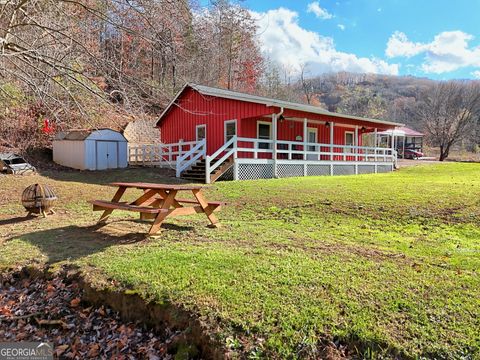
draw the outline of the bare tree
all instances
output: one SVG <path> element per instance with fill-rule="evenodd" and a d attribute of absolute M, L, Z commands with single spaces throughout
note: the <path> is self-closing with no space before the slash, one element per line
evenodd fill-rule
<path fill-rule="evenodd" d="M 301 64 L 300 69 L 300 80 L 303 92 L 307 102 L 307 104 L 311 104 L 311 102 L 314 92 L 313 82 L 310 75 L 310 77 L 309 78 L 309 73 L 307 69 L 307 64 Z"/>
<path fill-rule="evenodd" d="M 475 82 L 449 81 L 447 82 L 439 82 L 432 87 L 425 96 L 424 103 L 419 111 L 419 115 L 423 122 L 425 131 L 431 143 L 440 148 L 440 161 L 444 161 L 449 155 L 451 147 L 466 137 L 480 115 L 480 83 Z"/>

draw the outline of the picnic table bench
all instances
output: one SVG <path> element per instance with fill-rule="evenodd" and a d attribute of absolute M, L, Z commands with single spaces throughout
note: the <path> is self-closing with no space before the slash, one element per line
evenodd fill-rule
<path fill-rule="evenodd" d="M 140 213 L 140 218 L 144 220 L 149 219 L 154 219 L 153 223 L 148 234 L 154 234 L 158 232 L 164 220 L 169 216 L 173 217 L 198 213 L 205 213 L 210 222 L 212 227 L 218 227 L 219 223 L 217 218 L 213 213 L 219 210 L 225 203 L 217 201 L 207 201 L 201 191 L 206 187 L 195 185 L 175 185 L 144 183 L 136 183 L 116 182 L 108 184 L 118 188 L 111 201 L 99 200 L 89 201 L 93 206 L 93 211 L 103 211 L 98 223 L 105 222 L 111 213 L 115 210 L 120 210 L 136 212 Z M 120 200 L 128 188 L 143 189 L 143 194 L 135 200 L 131 202 L 121 202 Z M 193 194 L 194 199 L 185 199 L 176 197 L 180 191 L 187 191 Z M 185 204 L 189 204 L 194 206 L 185 206 Z"/>

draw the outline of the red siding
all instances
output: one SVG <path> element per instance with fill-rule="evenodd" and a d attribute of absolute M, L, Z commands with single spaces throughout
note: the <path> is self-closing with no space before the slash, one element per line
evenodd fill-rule
<path fill-rule="evenodd" d="M 217 98 L 202 95 L 188 87 L 180 99 L 178 105 L 173 107 L 160 123 L 161 139 L 163 143 L 175 143 L 182 139 L 185 141 L 195 141 L 196 132 L 196 125 L 207 124 L 207 153 L 211 154 L 224 144 L 224 121 L 237 119 L 237 131 L 239 131 L 240 126 L 240 119 L 266 115 L 273 112 L 272 108 L 267 107 L 263 105 L 227 99 Z"/>
<path fill-rule="evenodd" d="M 272 121 L 262 117 L 280 112 L 280 109 L 259 104 L 236 100 L 205 96 L 188 86 L 178 99 L 176 105 L 172 106 L 159 123 L 162 143 L 176 143 L 180 141 L 195 141 L 196 125 L 206 124 L 207 148 L 207 153 L 211 154 L 224 144 L 224 121 L 237 119 L 237 132 L 240 137 L 257 138 L 257 121 Z M 355 125 L 376 128 L 380 131 L 394 127 L 392 126 L 357 120 L 321 115 L 286 109 L 284 113 L 285 117 L 307 118 L 311 120 L 317 120 L 335 123 L 334 130 L 334 144 L 344 145 L 345 131 L 352 130 L 341 125 Z M 303 136 L 303 122 L 288 120 L 284 120 L 278 123 L 278 136 L 279 140 L 295 141 L 296 136 Z M 323 124 L 308 124 L 308 127 L 318 127 L 318 142 L 330 144 L 330 130 Z M 359 130 L 359 144 L 361 144 L 361 135 Z M 328 151 L 328 147 L 321 150 Z"/>

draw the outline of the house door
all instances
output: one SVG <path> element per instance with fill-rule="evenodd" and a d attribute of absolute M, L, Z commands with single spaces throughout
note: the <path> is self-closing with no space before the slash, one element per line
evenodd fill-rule
<path fill-rule="evenodd" d="M 317 143 L 318 141 L 318 129 L 316 128 L 308 128 L 307 131 L 307 142 L 310 143 Z M 316 154 L 307 154 L 307 160 L 319 160 L 319 156 Z M 318 147 L 316 146 L 309 145 L 308 147 L 307 145 L 307 151 L 318 151 Z"/>
<path fill-rule="evenodd" d="M 204 139 L 206 139 L 206 125 L 204 124 L 200 125 L 197 125 L 196 128 L 196 141 L 200 141 Z"/>
<path fill-rule="evenodd" d="M 97 170 L 113 169 L 118 167 L 118 151 L 117 142 L 105 141 L 96 141 L 96 157 L 97 155 L 96 161 L 97 167 L 96 165 Z"/>
<path fill-rule="evenodd" d="M 236 136 L 237 134 L 237 124 L 236 120 L 229 120 L 231 121 L 226 121 L 224 124 L 224 139 L 225 143 L 232 139 L 232 137 Z M 231 148 L 233 147 L 233 143 L 232 145 L 228 147 Z"/>

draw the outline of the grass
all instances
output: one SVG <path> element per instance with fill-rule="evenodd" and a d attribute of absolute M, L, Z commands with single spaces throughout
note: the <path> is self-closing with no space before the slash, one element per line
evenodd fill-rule
<path fill-rule="evenodd" d="M 113 180 L 171 181 L 154 170 L 132 170 L 97 173 L 51 173 L 25 178 L 0 177 L 0 270 L 32 262 L 56 265 L 71 263 L 80 266 L 99 287 L 112 279 L 154 301 L 170 303 L 195 312 L 226 346 L 252 357 L 296 358 L 318 356 L 325 344 L 332 341 L 358 349 L 359 356 L 373 358 L 402 356 L 410 358 L 480 359 L 480 165 L 451 163 L 407 168 L 390 174 L 332 177 L 317 177 L 218 183 L 207 192 L 208 198 L 228 201 L 229 205 L 219 215 L 223 226 L 219 229 L 205 228 L 206 219 L 199 215 L 171 220 L 159 237 L 146 240 L 140 233 L 147 231 L 147 224 L 120 220 L 133 215 L 119 212 L 107 226 L 100 229 L 94 226 L 98 213 L 92 213 L 85 199 L 111 197 L 112 189 L 102 185 Z M 22 207 L 16 203 L 22 188 L 35 181 L 51 184 L 60 195 L 58 214 L 46 219 L 21 221 Z"/>

